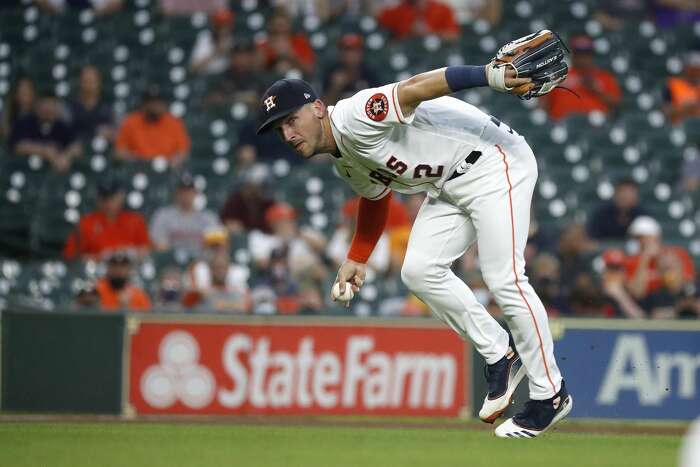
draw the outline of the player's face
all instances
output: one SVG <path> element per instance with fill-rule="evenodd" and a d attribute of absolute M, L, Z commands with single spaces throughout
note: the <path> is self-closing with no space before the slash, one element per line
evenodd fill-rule
<path fill-rule="evenodd" d="M 316 154 L 322 137 L 322 129 L 320 121 L 314 112 L 311 105 L 307 104 L 283 119 L 274 129 L 280 138 L 293 149 L 296 153 L 305 158 L 309 158 Z"/>

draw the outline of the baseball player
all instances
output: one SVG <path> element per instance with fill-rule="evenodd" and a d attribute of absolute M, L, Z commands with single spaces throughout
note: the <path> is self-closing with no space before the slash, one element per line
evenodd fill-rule
<path fill-rule="evenodd" d="M 498 437 L 534 438 L 547 430 L 571 412 L 572 404 L 553 353 L 553 344 L 545 308 L 525 276 L 524 250 L 528 233 L 531 200 L 538 174 L 535 156 L 523 137 L 496 118 L 448 94 L 481 85 L 527 98 L 547 93 L 566 77 L 566 65 L 550 58 L 540 50 L 551 51 L 560 39 L 547 30 L 508 43 L 487 66 L 453 66 L 422 73 L 403 81 L 361 91 L 333 106 L 326 106 L 307 82 L 287 78 L 274 83 L 262 97 L 262 118 L 258 133 L 273 130 L 302 157 L 310 158 L 317 154 L 330 154 L 338 174 L 362 197 L 354 237 L 346 260 L 336 274 L 342 294 L 347 280 L 356 293 L 364 283 L 366 262 L 384 228 L 392 191 L 404 193 L 428 192 L 411 232 L 401 276 L 408 288 L 431 308 L 435 315 L 476 347 L 487 363 L 486 377 L 489 390 L 478 416 L 491 424 L 508 408 L 514 391 L 524 376 L 528 375 L 530 398 L 522 412 L 504 422 L 494 430 Z M 451 264 L 476 243 L 483 277 L 510 325 L 512 338 L 476 299 L 471 289 L 451 271 Z M 532 74 L 524 69 L 548 70 L 543 74 Z"/>

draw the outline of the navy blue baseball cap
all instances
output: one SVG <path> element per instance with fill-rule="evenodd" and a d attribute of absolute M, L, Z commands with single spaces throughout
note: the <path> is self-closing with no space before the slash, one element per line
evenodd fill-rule
<path fill-rule="evenodd" d="M 277 80 L 272 86 L 270 86 L 264 94 L 261 101 L 261 116 L 257 134 L 261 134 L 269 130 L 274 122 L 288 115 L 307 103 L 314 102 L 318 97 L 310 84 L 303 80 L 297 79 L 285 79 Z"/>

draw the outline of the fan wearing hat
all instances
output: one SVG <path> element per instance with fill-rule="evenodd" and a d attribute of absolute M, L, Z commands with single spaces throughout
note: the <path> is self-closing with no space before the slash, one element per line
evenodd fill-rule
<path fill-rule="evenodd" d="M 260 81 L 261 57 L 253 42 L 245 38 L 237 40 L 227 55 L 227 64 L 224 70 L 216 75 L 205 98 L 205 105 L 212 106 L 230 105 L 237 103 L 244 103 L 252 109 L 256 108 L 257 101 L 264 90 Z"/>
<path fill-rule="evenodd" d="M 669 288 L 679 291 L 686 285 L 693 284 L 695 279 L 694 264 L 689 254 L 683 247 L 675 245 L 663 245 L 661 227 L 656 220 L 648 216 L 639 216 L 631 224 L 628 231 L 631 248 L 635 253 L 626 260 L 626 268 L 627 286 L 634 298 L 641 301 L 663 288 Z"/>
<path fill-rule="evenodd" d="M 63 250 L 63 257 L 69 260 L 78 259 L 97 259 L 115 250 L 124 249 L 132 249 L 140 256 L 146 255 L 150 248 L 150 241 L 144 217 L 139 213 L 124 209 L 125 194 L 123 185 L 116 178 L 106 177 L 98 182 L 97 191 L 98 197 L 96 210 L 82 216 L 77 227 L 69 236 Z"/>
<path fill-rule="evenodd" d="M 615 112 L 620 103 L 622 97 L 620 88 L 616 78 L 612 73 L 595 65 L 593 42 L 590 37 L 582 35 L 572 37 L 569 42 L 571 50 L 571 65 L 567 79 L 562 83 L 562 87 L 567 88 L 574 92 L 554 92 L 542 97 L 540 102 L 553 120 L 559 120 L 573 114 L 585 114 L 596 111 L 608 114 Z"/>
<path fill-rule="evenodd" d="M 215 75 L 224 72 L 228 65 L 228 55 L 235 43 L 233 35 L 235 14 L 232 10 L 225 8 L 216 11 L 210 15 L 211 30 L 205 29 L 198 34 L 190 56 L 190 68 L 195 74 L 204 75 Z"/>
<path fill-rule="evenodd" d="M 132 265 L 133 261 L 130 255 L 123 251 L 116 251 L 108 256 L 106 260 L 106 271 L 104 276 L 96 282 L 95 286 L 100 298 L 100 306 L 103 311 L 149 311 L 151 307 L 151 301 L 147 294 L 139 287 L 131 283 Z"/>
<path fill-rule="evenodd" d="M 167 102 L 157 86 L 149 85 L 144 92 L 140 109 L 130 113 L 124 118 L 118 131 L 115 143 L 115 156 L 119 159 L 127 161 L 134 160 L 150 160 L 160 157 L 166 158 L 171 165 L 177 167 L 186 159 L 190 149 L 190 139 L 183 121 L 169 112 Z"/>
<path fill-rule="evenodd" d="M 363 89 L 378 86 L 380 83 L 375 73 L 365 64 L 364 55 L 364 38 L 357 33 L 346 33 L 337 40 L 338 61 L 323 73 L 324 102 L 336 102 L 341 99 L 348 97 Z"/>
<path fill-rule="evenodd" d="M 203 311 L 232 312 L 247 312 L 249 308 L 248 270 L 230 261 L 230 239 L 227 229 L 219 226 L 205 230 L 202 237 L 203 251 L 199 258 L 192 262 L 188 268 L 186 279 L 187 292 L 183 300 L 184 305 L 189 308 L 196 308 Z"/>
<path fill-rule="evenodd" d="M 198 210 L 195 206 L 195 200 L 198 193 L 193 176 L 189 172 L 184 172 L 178 178 L 172 205 L 159 208 L 153 215 L 149 228 L 150 235 L 155 249 L 159 251 L 165 251 L 173 249 L 185 252 L 191 257 L 195 257 L 199 255 L 202 249 L 202 240 L 204 232 L 220 226 L 217 214 L 207 209 Z"/>
<path fill-rule="evenodd" d="M 286 251 L 292 275 L 296 279 L 325 279 L 326 271 L 320 260 L 321 255 L 325 248 L 327 242 L 322 233 L 307 227 L 299 228 L 297 221 L 297 213 L 293 207 L 285 203 L 275 203 L 265 211 L 265 219 L 271 230 L 270 234 L 254 230 L 249 236 L 249 250 L 257 267 L 264 271 L 269 268 L 274 251 Z"/>

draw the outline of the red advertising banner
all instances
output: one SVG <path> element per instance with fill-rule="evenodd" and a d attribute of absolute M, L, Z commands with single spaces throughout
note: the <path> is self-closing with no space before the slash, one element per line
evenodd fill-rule
<path fill-rule="evenodd" d="M 365 414 L 457 416 L 467 401 L 465 345 L 454 332 L 448 329 L 414 327 L 297 325 L 169 323 L 142 322 L 130 339 L 129 400 L 137 414 L 198 414 L 221 415 L 260 414 Z"/>

